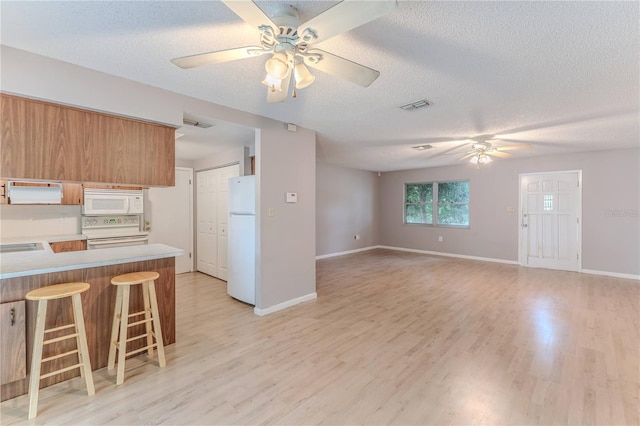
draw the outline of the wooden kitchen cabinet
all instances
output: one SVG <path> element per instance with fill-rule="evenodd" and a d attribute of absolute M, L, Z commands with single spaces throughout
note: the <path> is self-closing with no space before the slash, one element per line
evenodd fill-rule
<path fill-rule="evenodd" d="M 53 242 L 49 243 L 52 250 L 55 253 L 69 252 L 87 250 L 87 244 L 86 240 L 70 240 L 72 241 L 67 241 Z"/>
<path fill-rule="evenodd" d="M 141 190 L 145 189 L 141 186 L 118 185 L 106 184 L 97 184 L 91 183 L 89 184 L 83 184 L 83 188 L 102 189 L 108 189 L 127 190 L 132 191 Z"/>
<path fill-rule="evenodd" d="M 82 184 L 70 183 L 62 183 L 62 190 L 63 196 L 60 204 L 67 205 L 82 205 L 84 200 L 84 193 Z"/>
<path fill-rule="evenodd" d="M 1 158 L 2 178 L 81 181 L 82 149 L 84 142 L 84 112 L 71 108 L 2 94 L 2 128 L 3 142 L 1 148 Z"/>
<path fill-rule="evenodd" d="M 0 204 L 8 204 L 7 189 L 7 181 L 5 180 L 0 180 Z"/>
<path fill-rule="evenodd" d="M 0 304 L 0 354 L 2 362 L 0 364 L 0 383 L 2 385 L 24 379 L 26 378 L 26 326 L 25 303 L 24 299 L 17 301 Z"/>
<path fill-rule="evenodd" d="M 3 178 L 65 181 L 72 182 L 102 182 L 112 184 L 151 186 L 173 186 L 175 182 L 175 129 L 168 126 L 126 118 L 40 101 L 0 93 L 3 113 L 0 123 L 3 139 L 0 149 L 0 168 Z"/>

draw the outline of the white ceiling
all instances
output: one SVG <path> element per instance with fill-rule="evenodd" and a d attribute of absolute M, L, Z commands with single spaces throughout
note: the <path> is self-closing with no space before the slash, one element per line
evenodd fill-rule
<path fill-rule="evenodd" d="M 318 44 L 322 49 L 381 71 L 381 76 L 366 89 L 315 70 L 316 82 L 282 104 L 266 104 L 263 80 L 265 56 L 187 70 L 179 69 L 168 61 L 174 57 L 258 44 L 258 33 L 218 1 L 30 2 L 1 1 L 1 43 L 3 44 L 238 109 L 316 130 L 318 135 L 318 158 L 326 162 L 373 171 L 385 171 L 453 164 L 463 155 L 443 155 L 446 151 L 463 152 L 465 139 L 485 135 L 502 135 L 506 140 L 495 144 L 506 144 L 521 141 L 531 144 L 533 148 L 512 153 L 517 157 L 639 146 L 640 2 L 520 2 L 444 2 L 400 1 L 396 10 L 385 17 Z M 212 152 L 222 147 L 253 142 L 253 130 L 221 122 L 203 133 L 198 129 L 185 130 L 177 145 L 179 158 L 196 158 L 203 145 Z M 331 1 L 256 1 L 269 16 L 279 3 L 297 7 L 304 22 L 336 3 Z M 433 105 L 424 109 L 406 112 L 397 107 L 420 98 L 427 98 Z M 410 147 L 433 142 L 435 149 L 419 152 Z"/>

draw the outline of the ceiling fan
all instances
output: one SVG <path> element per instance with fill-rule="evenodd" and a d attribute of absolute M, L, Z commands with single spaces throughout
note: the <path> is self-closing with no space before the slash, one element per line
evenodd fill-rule
<path fill-rule="evenodd" d="M 353 29 L 390 13 L 396 6 L 396 0 L 361 1 L 355 0 L 344 0 L 304 23 L 300 22 L 297 11 L 294 7 L 285 6 L 271 19 L 252 0 L 221 0 L 224 4 L 245 21 L 259 31 L 260 46 L 247 46 L 175 58 L 170 61 L 181 68 L 187 69 L 204 65 L 227 62 L 267 54 L 272 55 L 265 63 L 267 74 L 262 83 L 268 86 L 267 102 L 272 103 L 287 100 L 292 74 L 295 81 L 292 97 L 296 97 L 296 89 L 304 89 L 314 82 L 315 78 L 308 70 L 307 66 L 365 87 L 371 85 L 380 74 L 378 71 L 314 47 L 315 44 Z"/>
<path fill-rule="evenodd" d="M 470 158 L 470 162 L 478 167 L 481 165 L 487 164 L 492 161 L 492 157 L 505 158 L 512 155 L 506 151 L 525 149 L 531 148 L 530 144 L 507 145 L 495 146 L 489 141 L 494 139 L 490 137 L 477 137 L 472 139 L 474 141 L 471 145 L 470 149 L 460 160 Z"/>

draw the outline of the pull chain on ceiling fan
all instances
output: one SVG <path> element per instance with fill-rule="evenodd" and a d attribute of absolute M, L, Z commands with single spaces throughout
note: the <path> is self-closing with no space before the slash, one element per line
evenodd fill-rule
<path fill-rule="evenodd" d="M 260 45 L 243 47 L 175 58 L 171 62 L 184 69 L 210 64 L 222 63 L 267 54 L 271 54 L 265 65 L 267 74 L 262 83 L 268 86 L 267 102 L 272 103 L 285 101 L 289 92 L 290 81 L 292 77 L 296 81 L 291 97 L 296 97 L 296 89 L 304 89 L 313 83 L 315 79 L 307 67 L 310 67 L 365 87 L 371 85 L 381 73 L 375 70 L 310 46 L 353 29 L 390 13 L 397 5 L 396 0 L 383 0 L 362 2 L 357 0 L 344 0 L 304 23 L 300 23 L 296 8 L 286 7 L 271 20 L 252 0 L 222 0 L 222 2 L 247 23 L 257 29 L 260 34 Z"/>

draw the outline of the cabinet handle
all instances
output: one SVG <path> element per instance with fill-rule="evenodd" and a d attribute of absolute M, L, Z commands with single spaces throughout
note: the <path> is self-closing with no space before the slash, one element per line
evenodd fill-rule
<path fill-rule="evenodd" d="M 11 308 L 10 311 L 10 324 L 12 327 L 15 323 L 15 308 Z"/>

